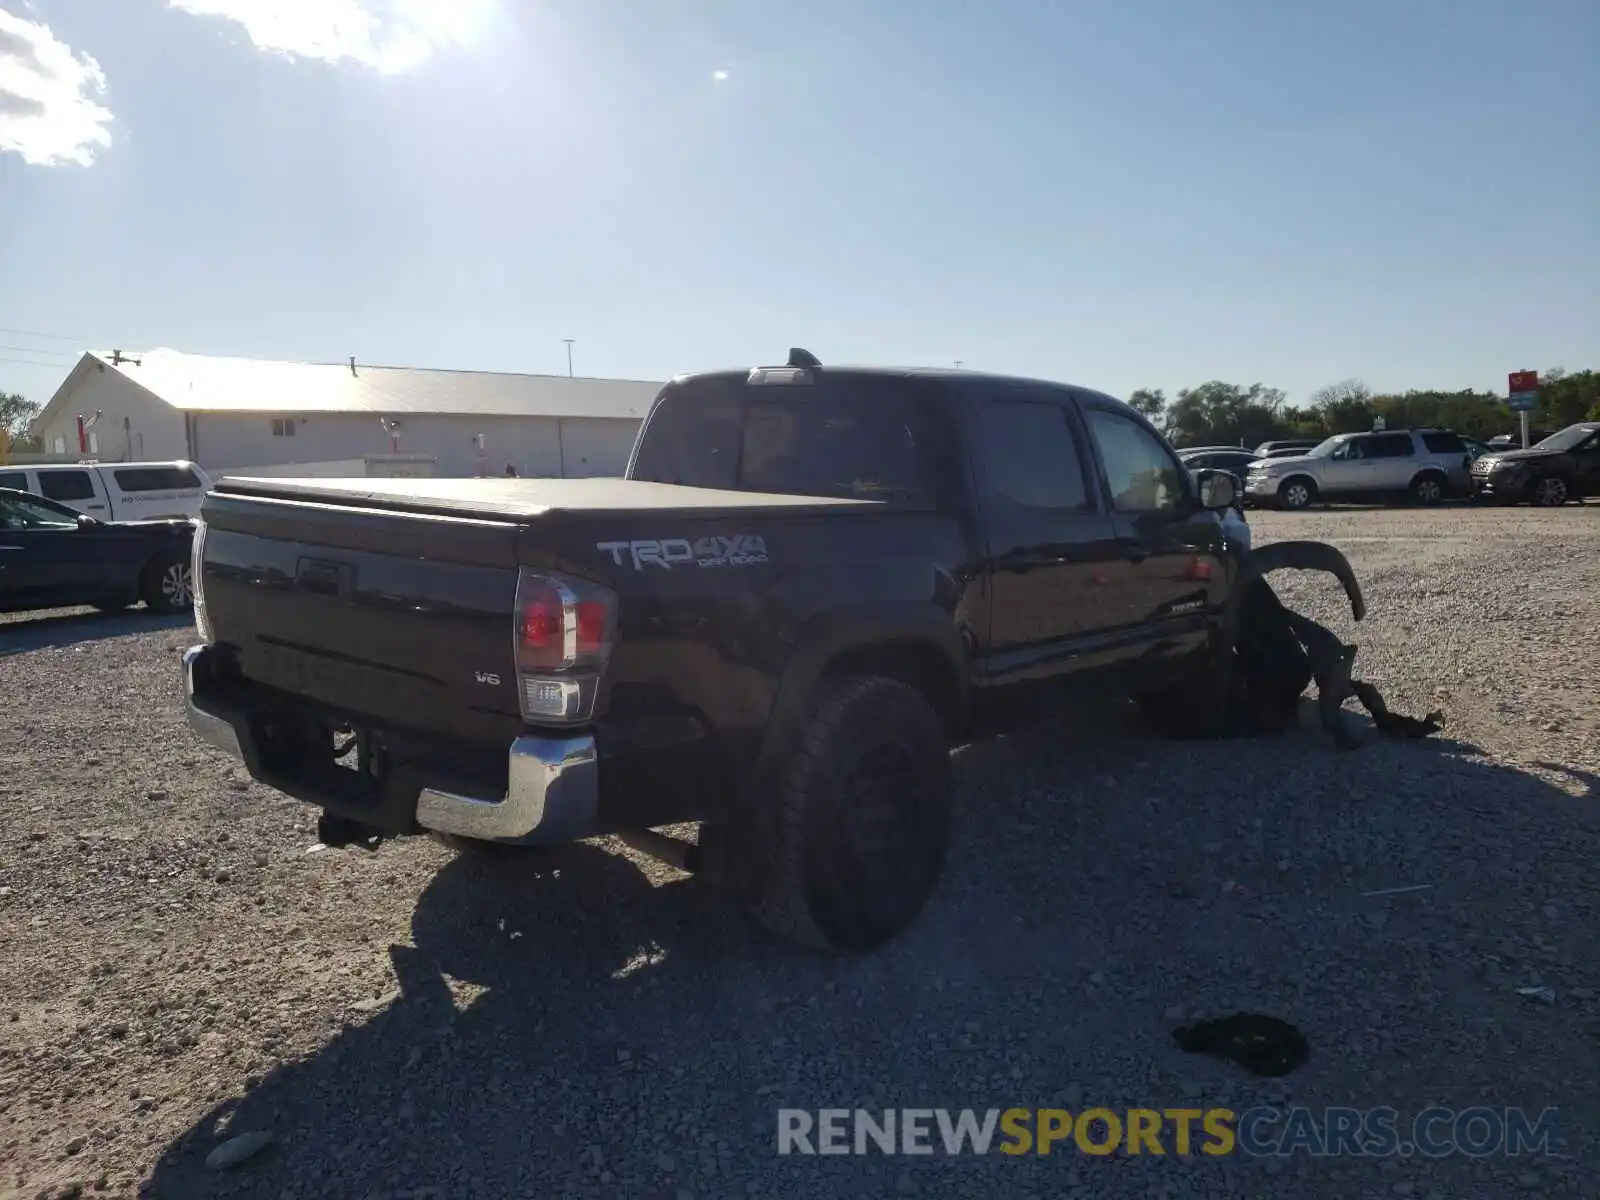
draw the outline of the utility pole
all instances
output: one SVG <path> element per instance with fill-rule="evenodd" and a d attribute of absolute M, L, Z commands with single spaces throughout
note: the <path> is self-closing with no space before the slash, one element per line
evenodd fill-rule
<path fill-rule="evenodd" d="M 566 346 L 569 378 L 573 377 L 572 354 L 572 347 L 575 339 L 569 338 L 564 338 L 563 340 Z"/>
<path fill-rule="evenodd" d="M 954 360 L 953 365 L 956 369 L 961 369 L 963 360 Z"/>

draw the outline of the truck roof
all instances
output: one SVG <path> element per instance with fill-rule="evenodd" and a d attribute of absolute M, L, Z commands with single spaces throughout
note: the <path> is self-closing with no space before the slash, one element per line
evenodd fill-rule
<path fill-rule="evenodd" d="M 583 478 L 227 478 L 216 486 L 213 495 L 293 500 L 469 517 L 531 519 L 553 512 L 693 511 L 710 508 L 733 509 L 833 510 L 882 504 L 875 499 L 776 494 L 715 489 L 605 477 Z"/>

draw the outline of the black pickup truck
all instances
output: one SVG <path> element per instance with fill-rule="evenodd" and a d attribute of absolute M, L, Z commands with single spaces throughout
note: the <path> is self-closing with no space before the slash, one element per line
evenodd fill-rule
<path fill-rule="evenodd" d="M 664 386 L 643 423 L 624 479 L 223 480 L 205 499 L 195 553 L 196 616 L 203 643 L 183 656 L 190 722 L 202 736 L 242 759 L 254 779 L 324 809 L 324 840 L 366 841 L 431 830 L 461 844 L 552 845 L 606 833 L 719 880 L 779 934 L 813 946 L 865 950 L 910 925 L 937 884 L 951 831 L 950 747 L 1002 729 L 1059 700 L 1204 696 L 1224 645 L 1224 610 L 1240 549 L 1219 518 L 1236 499 L 1231 475 L 1188 471 L 1145 418 L 1108 395 L 1055 383 L 954 371 L 829 368 L 800 350 L 783 366 L 681 376 Z M 659 826 L 699 821 L 698 844 L 665 837 Z"/>

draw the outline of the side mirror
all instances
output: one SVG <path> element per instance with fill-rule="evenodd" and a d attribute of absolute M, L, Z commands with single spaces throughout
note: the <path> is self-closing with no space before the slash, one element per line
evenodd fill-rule
<path fill-rule="evenodd" d="M 1239 499 L 1239 491 L 1236 477 L 1228 472 L 1211 468 L 1205 468 L 1194 472 L 1202 506 L 1210 511 L 1221 511 L 1234 507 Z"/>
<path fill-rule="evenodd" d="M 97 525 L 100 523 L 97 518 L 87 514 L 83 514 L 78 517 L 78 526 L 81 528 L 89 528 Z"/>

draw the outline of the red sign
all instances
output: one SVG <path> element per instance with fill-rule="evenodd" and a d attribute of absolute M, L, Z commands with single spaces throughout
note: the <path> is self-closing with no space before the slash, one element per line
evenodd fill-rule
<path fill-rule="evenodd" d="M 1510 394 L 1536 391 L 1538 387 L 1538 373 L 1534 371 L 1520 371 L 1510 373 L 1508 390 Z"/>

